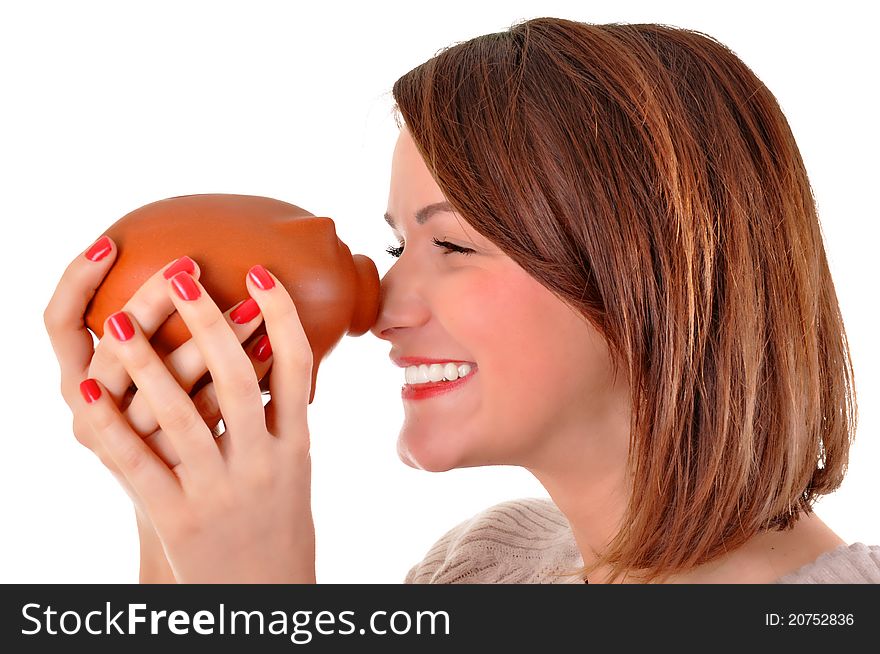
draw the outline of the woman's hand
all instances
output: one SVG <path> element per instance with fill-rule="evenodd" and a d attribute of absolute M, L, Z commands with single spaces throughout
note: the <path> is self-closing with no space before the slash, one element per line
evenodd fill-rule
<path fill-rule="evenodd" d="M 151 409 L 140 393 L 130 394 L 131 378 L 116 358 L 107 351 L 106 342 L 113 339 L 108 335 L 93 348 L 93 338 L 84 325 L 83 315 L 95 292 L 115 260 L 117 252 L 112 240 L 103 236 L 87 251 L 69 264 L 44 312 L 44 322 L 61 369 L 61 392 L 74 416 L 73 429 L 78 441 L 93 451 L 117 479 L 135 503 L 141 547 L 141 581 L 171 581 L 171 576 L 163 551 L 151 524 L 131 487 L 112 459 L 105 451 L 90 425 L 77 410 L 83 404 L 78 388 L 84 376 L 100 379 L 112 397 L 124 410 L 124 414 L 135 430 L 170 466 L 180 462 L 168 439 L 159 428 Z M 166 266 L 145 282 L 122 309 L 135 316 L 149 337 L 176 310 L 166 291 L 166 276 L 180 269 L 191 270 L 196 277 L 200 272 L 198 266 L 186 256 Z M 191 340 L 167 356 L 164 363 L 185 389 L 190 390 L 207 370 L 202 354 Z M 200 390 L 193 398 L 205 422 L 213 428 L 221 419 L 212 382 Z M 267 342 L 259 340 L 250 349 L 254 362 L 255 374 L 261 379 L 271 364 L 271 359 L 265 355 L 271 352 Z M 240 341 L 247 339 L 261 322 L 255 318 L 242 324 L 230 323 Z M 229 314 L 240 315 L 239 303 Z"/>
<path fill-rule="evenodd" d="M 168 294 L 208 365 L 226 430 L 223 441 L 217 442 L 188 394 L 152 348 L 139 322 L 123 310 L 107 318 L 107 349 L 115 355 L 138 387 L 180 460 L 170 466 L 138 436 L 103 385 L 90 378 L 81 383 L 82 411 L 104 448 L 122 472 L 155 526 L 178 582 L 314 583 L 315 536 L 311 511 L 311 466 L 307 408 L 310 395 L 313 355 L 291 297 L 275 278 L 259 265 L 248 273 L 248 290 L 262 311 L 275 360 L 270 377 L 271 400 L 264 409 L 255 370 L 223 315 L 196 278 L 182 271 L 166 282 Z"/>

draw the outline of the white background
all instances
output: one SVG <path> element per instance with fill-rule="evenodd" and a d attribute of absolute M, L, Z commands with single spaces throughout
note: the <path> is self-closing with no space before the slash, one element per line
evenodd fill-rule
<path fill-rule="evenodd" d="M 136 582 L 139 550 L 130 500 L 96 458 L 74 440 L 70 413 L 59 394 L 59 371 L 42 323 L 42 313 L 65 266 L 117 219 L 142 204 L 177 195 L 218 192 L 267 195 L 334 218 L 340 238 L 356 253 L 370 255 L 383 275 L 394 261 L 383 249 L 394 241 L 384 221 L 392 151 L 397 131 L 390 113 L 392 83 L 449 44 L 508 28 L 514 21 L 544 15 L 594 22 L 660 22 L 704 31 L 728 45 L 758 74 L 780 101 L 803 154 L 818 201 L 826 246 L 853 350 L 862 419 L 843 488 L 817 505 L 819 515 L 846 540 L 880 544 L 878 446 L 880 352 L 876 344 L 878 140 L 875 26 L 866 14 L 871 3 L 835 2 L 828 9 L 802 2 L 708 3 L 507 1 L 502 3 L 330 2 L 38 2 L 4 3 L 0 12 L 0 220 L 2 239 L 2 460 L 0 479 L 0 582 Z M 320 582 L 402 582 L 405 573 L 448 528 L 497 501 L 547 494 L 526 471 L 508 467 L 456 470 L 441 475 L 412 470 L 397 460 L 395 444 L 403 413 L 399 392 L 404 376 L 388 359 L 389 344 L 370 335 L 344 338 L 321 366 L 309 419 L 313 443 L 314 510 Z"/>

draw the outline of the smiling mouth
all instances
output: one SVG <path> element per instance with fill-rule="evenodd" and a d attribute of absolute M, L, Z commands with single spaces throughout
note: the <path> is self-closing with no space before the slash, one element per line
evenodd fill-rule
<path fill-rule="evenodd" d="M 424 399 L 448 393 L 458 389 L 467 383 L 477 372 L 476 367 L 464 376 L 452 381 L 443 381 L 414 384 L 405 384 L 401 390 L 402 399 L 407 400 L 413 400 Z"/>

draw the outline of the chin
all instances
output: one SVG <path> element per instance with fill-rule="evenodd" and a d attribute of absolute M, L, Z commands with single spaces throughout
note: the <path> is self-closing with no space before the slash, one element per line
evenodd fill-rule
<path fill-rule="evenodd" d="M 509 465 L 507 461 L 502 462 L 497 456 L 492 456 L 487 452 L 476 453 L 467 444 L 472 441 L 467 437 L 462 436 L 460 441 L 450 440 L 448 433 L 442 438 L 425 434 L 415 437 L 404 429 L 397 440 L 397 452 L 401 461 L 411 468 L 431 472 L 444 472 L 455 469 L 499 465 Z"/>
<path fill-rule="evenodd" d="M 460 455 L 448 440 L 428 437 L 415 439 L 406 437 L 404 430 L 398 439 L 397 450 L 400 460 L 409 467 L 430 472 L 444 472 L 463 466 Z"/>
<path fill-rule="evenodd" d="M 460 466 L 428 456 L 419 456 L 404 448 L 398 447 L 398 456 L 403 463 L 412 468 L 429 472 L 445 472 Z"/>

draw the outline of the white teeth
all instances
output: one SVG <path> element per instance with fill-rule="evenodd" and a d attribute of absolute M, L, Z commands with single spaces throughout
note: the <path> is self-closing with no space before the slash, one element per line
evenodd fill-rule
<path fill-rule="evenodd" d="M 444 379 L 444 366 L 441 364 L 431 364 L 428 369 L 428 377 L 431 382 L 438 382 Z"/>
<path fill-rule="evenodd" d="M 458 364 L 450 362 L 444 364 L 423 364 L 416 366 L 408 366 L 405 370 L 406 384 L 418 384 L 432 382 L 449 381 L 453 381 L 461 377 L 467 376 L 471 372 L 472 368 L 468 363 Z"/>

